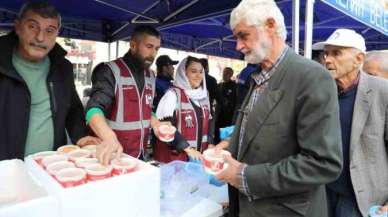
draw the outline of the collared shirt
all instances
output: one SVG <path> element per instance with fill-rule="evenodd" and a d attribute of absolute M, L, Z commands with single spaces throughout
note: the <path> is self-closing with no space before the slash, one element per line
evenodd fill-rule
<path fill-rule="evenodd" d="M 357 85 L 358 87 L 358 85 L 360 78 L 360 71 L 357 75 L 357 78 L 353 81 L 351 85 L 345 89 L 341 89 L 338 85 L 338 95 L 340 95 L 344 93 L 350 91 L 348 90 L 354 89 Z"/>
<path fill-rule="evenodd" d="M 251 76 L 255 83 L 255 86 L 248 103 L 243 110 L 243 118 L 240 131 L 239 137 L 238 152 L 238 156 L 240 155 L 244 137 L 245 133 L 246 126 L 248 119 L 248 115 L 252 110 L 257 101 L 262 93 L 264 92 L 268 85 L 268 82 L 274 73 L 281 62 L 283 61 L 289 47 L 286 46 L 274 64 L 268 71 L 262 70 L 260 73 L 254 72 Z M 239 190 L 246 195 L 251 199 L 254 198 L 251 194 L 248 187 L 247 182 L 246 172 L 245 172 L 248 165 L 245 164 L 242 169 L 240 174 L 236 175 L 243 180 L 241 180 L 242 185 Z"/>

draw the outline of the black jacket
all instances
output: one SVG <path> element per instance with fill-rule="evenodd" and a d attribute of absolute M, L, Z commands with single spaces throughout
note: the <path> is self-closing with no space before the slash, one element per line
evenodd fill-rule
<path fill-rule="evenodd" d="M 95 107 L 101 109 L 106 117 L 110 115 L 115 98 L 115 89 L 116 83 L 114 75 L 112 71 L 108 65 L 104 63 L 98 64 L 93 71 L 91 80 L 93 84 L 90 97 L 86 107 L 86 111 L 90 110 L 90 109 Z M 144 85 L 144 68 L 141 62 L 137 59 L 128 51 L 123 57 L 124 62 L 130 69 L 138 88 L 139 93 L 141 93 L 143 89 Z"/>
<path fill-rule="evenodd" d="M 229 81 L 227 82 L 223 82 L 219 84 L 218 84 L 217 88 L 216 109 L 216 124 L 217 128 L 220 128 L 229 126 L 233 124 L 233 116 L 235 109 L 237 101 L 237 84 L 233 81 Z"/>
<path fill-rule="evenodd" d="M 206 83 L 207 89 L 209 93 L 209 97 L 211 114 L 214 115 L 214 102 L 216 98 L 217 94 L 217 80 L 212 76 L 207 73 L 206 76 Z"/>
<path fill-rule="evenodd" d="M 91 95 L 86 107 L 86 112 L 92 108 L 97 108 L 101 109 L 106 117 L 110 115 L 112 108 L 112 106 L 115 101 L 115 87 L 116 83 L 115 78 L 112 71 L 108 65 L 104 63 L 100 63 L 93 71 L 92 78 L 92 82 L 93 86 Z M 135 81 L 141 93 L 144 85 L 144 68 L 137 58 L 129 51 L 123 57 L 124 62 L 128 66 L 131 71 Z M 188 146 L 188 144 L 181 134 L 177 131 L 175 139 L 171 144 L 181 151 Z M 150 143 L 155 144 L 156 138 L 153 136 Z M 171 121 L 173 120 L 167 119 L 164 121 Z"/>
<path fill-rule="evenodd" d="M 11 32 L 10 34 L 0 37 L 0 140 L 0 160 L 16 158 L 24 159 L 26 137 L 28 132 L 31 97 L 29 90 L 25 82 L 16 70 L 12 64 L 12 56 L 14 47 L 18 44 L 18 39 L 15 33 Z M 49 73 L 47 77 L 47 87 L 50 97 L 54 126 L 54 149 L 67 143 L 65 128 L 74 143 L 87 134 L 87 129 L 85 123 L 84 113 L 82 105 L 75 88 L 72 66 L 70 62 L 65 59 L 66 51 L 57 44 L 48 54 L 51 63 Z"/>

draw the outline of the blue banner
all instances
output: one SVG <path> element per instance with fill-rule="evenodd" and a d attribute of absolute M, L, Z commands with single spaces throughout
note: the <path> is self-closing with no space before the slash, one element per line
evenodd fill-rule
<path fill-rule="evenodd" d="M 388 36 L 388 0 L 320 0 L 323 2 L 335 8 L 349 16 L 380 32 Z"/>

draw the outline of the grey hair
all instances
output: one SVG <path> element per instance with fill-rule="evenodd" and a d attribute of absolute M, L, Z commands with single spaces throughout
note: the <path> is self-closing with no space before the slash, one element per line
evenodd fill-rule
<path fill-rule="evenodd" d="M 376 61 L 379 65 L 379 69 L 383 71 L 384 73 L 388 73 L 388 52 L 386 51 L 380 51 L 376 50 L 374 51 L 370 51 L 366 53 L 366 57 L 364 63 L 365 64 L 366 64 L 371 61 Z"/>
<path fill-rule="evenodd" d="M 58 28 L 62 27 L 61 26 L 61 16 L 57 9 L 52 5 L 45 1 L 29 1 L 23 5 L 20 10 L 18 16 L 17 20 L 22 20 L 25 16 L 28 11 L 32 11 L 38 14 L 42 17 L 47 18 L 57 19 L 58 21 Z"/>
<path fill-rule="evenodd" d="M 275 20 L 277 29 L 276 30 L 277 35 L 283 40 L 285 41 L 287 37 L 287 32 L 284 20 L 284 17 L 278 6 L 276 4 L 274 0 L 242 0 L 238 6 L 234 8 L 231 14 L 230 21 L 230 25 L 233 30 L 237 24 L 244 20 L 246 21 L 247 25 L 253 25 L 258 28 L 263 27 L 268 18 L 272 18 Z"/>

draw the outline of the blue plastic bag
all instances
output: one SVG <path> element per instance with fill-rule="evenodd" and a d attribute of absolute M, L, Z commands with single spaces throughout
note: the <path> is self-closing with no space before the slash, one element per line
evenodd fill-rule
<path fill-rule="evenodd" d="M 372 217 L 386 217 L 388 216 L 388 212 L 385 212 L 381 214 L 377 214 L 377 212 L 381 206 L 372 206 L 369 210 L 369 216 Z"/>
<path fill-rule="evenodd" d="M 235 127 L 234 125 L 231 126 L 223 128 L 220 128 L 220 139 L 223 140 L 231 136 Z"/>
<path fill-rule="evenodd" d="M 215 186 L 219 187 L 225 184 L 225 182 L 223 182 L 215 178 L 215 176 L 213 175 L 208 174 L 204 171 L 202 162 L 198 160 L 195 160 L 190 157 L 189 158 L 189 162 L 191 163 L 188 163 L 190 168 L 194 170 L 199 173 L 206 173 L 206 176 L 207 174 L 209 184 L 211 184 Z M 191 164 L 195 164 L 200 165 L 201 169 L 198 168 Z"/>

